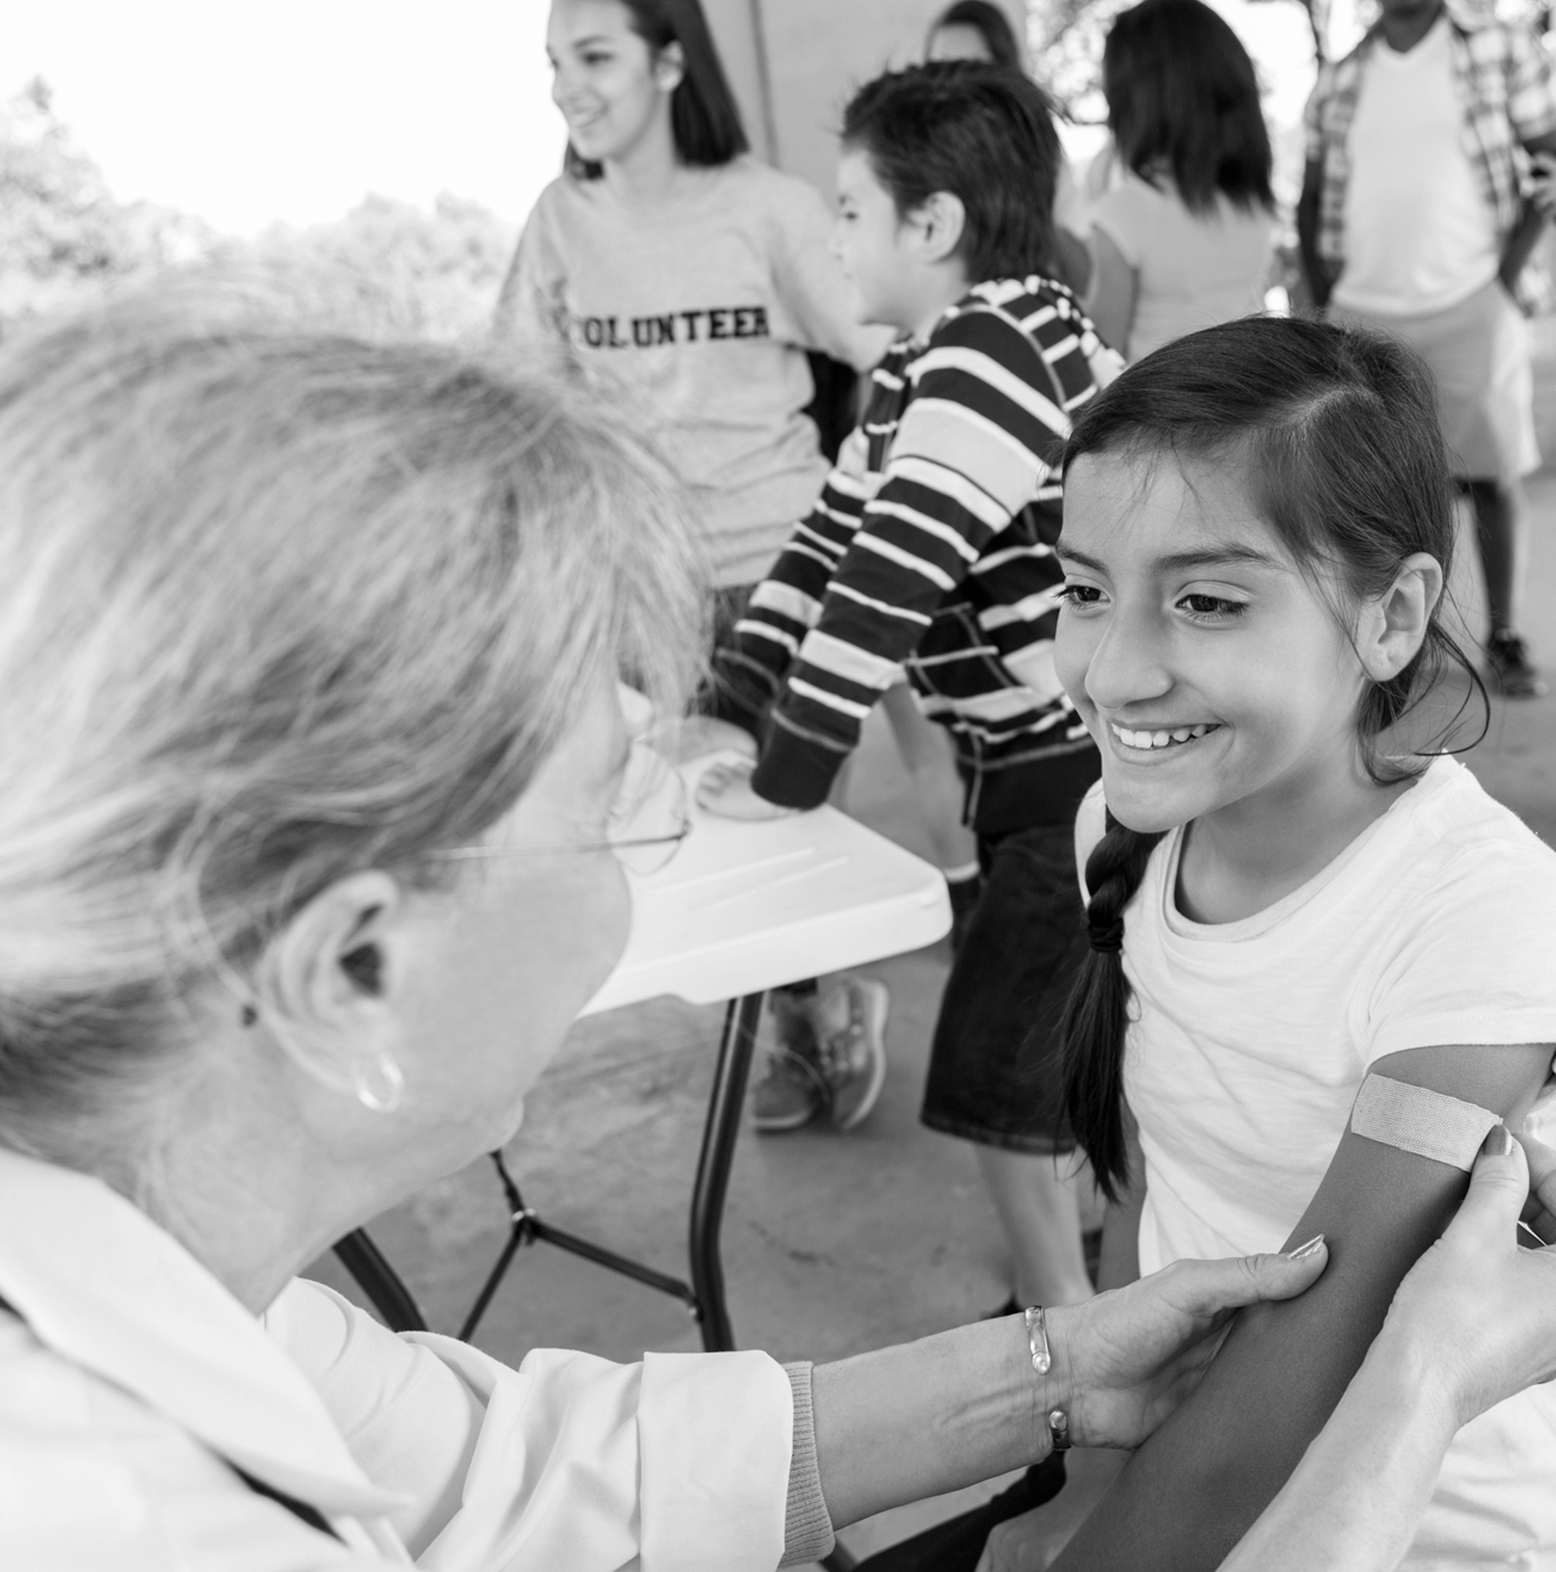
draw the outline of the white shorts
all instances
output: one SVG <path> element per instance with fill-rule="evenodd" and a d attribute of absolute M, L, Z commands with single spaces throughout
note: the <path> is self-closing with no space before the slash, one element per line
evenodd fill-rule
<path fill-rule="evenodd" d="M 1443 311 L 1416 315 L 1374 315 L 1332 305 L 1328 315 L 1341 324 L 1362 326 L 1393 335 L 1414 349 L 1429 365 L 1437 386 L 1439 420 L 1452 474 L 1460 479 L 1504 482 L 1518 479 L 1537 469 L 1541 463 L 1533 422 L 1531 365 L 1526 322 L 1501 284 L 1495 280 L 1464 301 Z"/>

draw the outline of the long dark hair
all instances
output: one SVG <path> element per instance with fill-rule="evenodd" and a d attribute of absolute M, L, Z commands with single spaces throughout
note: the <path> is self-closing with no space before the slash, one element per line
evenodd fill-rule
<path fill-rule="evenodd" d="M 1273 530 L 1303 568 L 1336 570 L 1343 595 L 1357 602 L 1385 593 L 1408 555 L 1427 552 L 1451 575 L 1454 535 L 1451 486 L 1429 373 L 1412 352 L 1388 337 L 1307 319 L 1249 317 L 1184 336 L 1141 360 L 1083 408 L 1065 449 L 1065 468 L 1084 454 L 1157 453 L 1170 460 L 1236 464 L 1245 476 L 1252 512 Z M 1123 1100 L 1124 1041 L 1130 988 L 1121 964 L 1125 913 L 1160 835 L 1139 833 L 1110 817 L 1085 869 L 1091 945 L 1059 1025 L 1068 1119 L 1109 1198 L 1128 1182 Z M 1368 773 L 1381 785 L 1407 779 L 1419 769 L 1382 756 L 1379 738 L 1429 699 L 1450 666 L 1467 673 L 1483 705 L 1486 693 L 1469 659 L 1446 628 L 1440 599 L 1416 657 L 1394 678 L 1368 687 L 1354 719 Z M 1446 749 L 1466 707 L 1462 706 L 1415 757 Z"/>
<path fill-rule="evenodd" d="M 1060 152 L 1049 103 L 1041 88 L 1023 75 L 985 62 L 957 60 L 925 63 L 877 77 L 859 90 L 844 110 L 842 145 L 863 151 L 901 216 L 914 211 L 939 190 L 955 195 L 964 205 L 964 228 L 958 253 L 971 284 L 1048 270 L 1054 249 L 1053 206 Z"/>
<path fill-rule="evenodd" d="M 1146 0 L 1116 16 L 1104 47 L 1102 77 L 1110 127 L 1123 164 L 1148 182 L 1165 164 L 1186 207 L 1199 213 L 1211 209 L 1219 192 L 1244 209 L 1273 208 L 1271 149 L 1253 63 L 1230 25 L 1201 0 Z"/>
<path fill-rule="evenodd" d="M 672 43 L 679 44 L 683 59 L 683 78 L 672 92 L 670 104 L 671 129 L 677 157 L 685 165 L 708 167 L 723 165 L 749 149 L 748 139 L 699 0 L 617 0 L 629 13 L 630 25 L 656 56 Z M 569 143 L 564 160 L 565 172 L 579 179 L 598 179 L 604 171 L 599 163 L 581 159 Z"/>
<path fill-rule="evenodd" d="M 956 0 L 934 20 L 928 31 L 927 41 L 931 41 L 938 32 L 951 27 L 967 27 L 979 33 L 989 53 L 989 63 L 1020 71 L 1024 66 L 1021 49 L 1007 12 L 991 0 Z"/>

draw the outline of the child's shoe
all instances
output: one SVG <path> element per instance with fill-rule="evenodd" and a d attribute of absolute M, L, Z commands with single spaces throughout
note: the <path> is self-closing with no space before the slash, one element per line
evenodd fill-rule
<path fill-rule="evenodd" d="M 760 1131 L 775 1133 L 801 1128 L 825 1110 L 832 1125 L 839 1130 L 853 1129 L 869 1115 L 880 1095 L 886 1072 L 884 1030 L 890 996 L 884 984 L 872 978 L 843 976 L 825 991 L 800 995 L 777 989 L 770 998 L 777 1041 L 753 1096 L 753 1124 Z"/>
<path fill-rule="evenodd" d="M 752 1092 L 752 1124 L 760 1133 L 783 1133 L 804 1127 L 818 1115 L 827 1101 L 827 1085 L 821 1070 L 813 1038 L 808 1049 L 791 1047 L 783 1041 L 783 1030 L 780 1026 L 778 1045 L 769 1050 L 763 1072 Z M 791 996 L 776 993 L 773 997 L 773 1014 L 779 1016 L 778 1001 Z"/>
<path fill-rule="evenodd" d="M 1542 697 L 1547 691 L 1547 684 L 1529 660 L 1526 643 L 1521 636 L 1510 630 L 1498 630 L 1491 635 L 1486 644 L 1487 668 L 1492 687 L 1508 698 Z"/>
<path fill-rule="evenodd" d="M 819 1064 L 827 1088 L 826 1113 L 835 1128 L 846 1131 L 856 1127 L 869 1115 L 879 1097 L 886 1075 L 884 1033 L 889 1002 L 888 989 L 879 980 L 849 975 L 813 1000 L 812 1022 L 817 1036 Z"/>

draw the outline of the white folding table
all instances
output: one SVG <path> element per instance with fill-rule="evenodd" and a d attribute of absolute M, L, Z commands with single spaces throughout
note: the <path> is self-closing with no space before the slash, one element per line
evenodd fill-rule
<path fill-rule="evenodd" d="M 705 1347 L 718 1351 L 736 1346 L 723 1287 L 720 1230 L 763 996 L 775 987 L 932 944 L 950 928 L 949 902 L 943 879 L 931 865 L 832 808 L 755 823 L 717 817 L 692 807 L 692 828 L 673 859 L 651 876 L 628 875 L 634 901 L 628 944 L 615 970 L 582 1013 L 591 1015 L 668 993 L 699 1004 L 728 1000 L 692 1195 L 689 1225 L 690 1285 L 545 1224 L 525 1203 L 498 1155 L 493 1153 L 510 1207 L 511 1236 L 460 1333 L 468 1337 L 520 1245 L 544 1239 L 684 1300 L 699 1323 Z M 361 1230 L 337 1244 L 337 1252 L 388 1321 L 399 1330 L 426 1326 L 415 1300 Z M 680 767 L 691 803 L 701 771 L 734 754 L 713 754 Z"/>

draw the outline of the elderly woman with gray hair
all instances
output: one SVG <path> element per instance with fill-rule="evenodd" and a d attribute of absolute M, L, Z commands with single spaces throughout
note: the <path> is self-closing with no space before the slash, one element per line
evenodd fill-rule
<path fill-rule="evenodd" d="M 0 1566 L 23 1569 L 529 1568 L 764 1569 L 825 1551 L 835 1525 L 1042 1459 L 1058 1426 L 1081 1445 L 1136 1445 L 1197 1379 L 1235 1306 L 1298 1294 L 1322 1271 L 1325 1253 L 1181 1266 L 1087 1305 L 978 1324 L 829 1366 L 780 1365 L 760 1353 L 654 1357 L 622 1367 L 580 1353 L 534 1351 L 515 1369 L 446 1337 L 394 1334 L 297 1271 L 353 1226 L 512 1136 L 531 1086 L 623 947 L 629 903 L 610 832 L 630 745 L 615 687 L 623 674 L 671 711 L 692 680 L 702 594 L 679 491 L 654 453 L 573 393 L 438 346 L 381 343 L 167 290 L 17 339 L 0 356 L 0 1415 Z"/>

